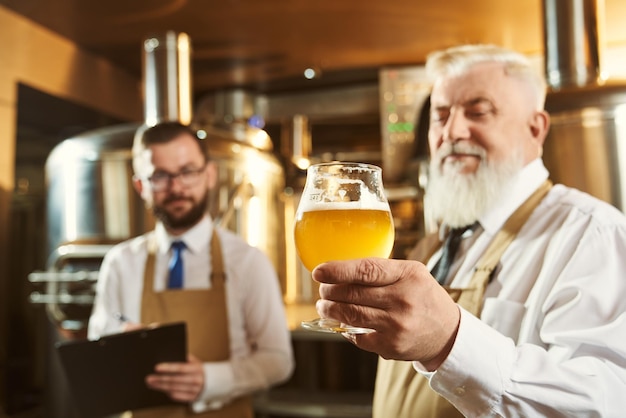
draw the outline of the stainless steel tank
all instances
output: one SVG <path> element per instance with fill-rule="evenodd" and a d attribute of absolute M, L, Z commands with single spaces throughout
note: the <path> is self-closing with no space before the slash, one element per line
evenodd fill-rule
<path fill-rule="evenodd" d="M 547 100 L 547 108 L 551 114 L 552 125 L 544 149 L 544 160 L 551 173 L 553 180 L 578 188 L 612 204 L 626 212 L 626 167 L 624 163 L 626 156 L 626 85 L 614 84 L 606 84 L 589 88 L 570 89 L 551 94 Z"/>
<path fill-rule="evenodd" d="M 127 124 L 89 131 L 63 141 L 53 149 L 46 161 L 45 171 L 47 192 L 48 249 L 55 249 L 68 243 L 115 243 L 143 232 L 148 226 L 143 203 L 132 186 L 131 148 L 134 133 L 137 128 L 136 124 Z"/>
<path fill-rule="evenodd" d="M 236 232 L 250 244 L 263 250 L 273 263 L 281 281 L 281 286 L 284 292 L 286 283 L 285 230 L 285 209 L 282 197 L 285 187 L 285 175 L 284 168 L 274 152 L 273 144 L 267 132 L 262 129 L 263 117 L 262 98 L 258 100 L 256 96 L 240 89 L 234 89 L 208 95 L 198 102 L 192 125 L 200 135 L 206 135 L 203 140 L 212 161 L 216 162 L 218 170 L 218 184 L 210 191 L 209 212 L 219 225 Z"/>
<path fill-rule="evenodd" d="M 142 233 L 154 223 L 132 185 L 131 147 L 135 125 L 129 124 L 91 131 L 63 141 L 53 149 L 46 162 L 45 171 L 47 186 L 47 222 L 49 255 L 46 272 L 36 272 L 29 275 L 30 281 L 41 286 L 31 294 L 31 302 L 44 303 L 52 319 L 64 330 L 81 333 L 86 327 L 93 301 L 98 269 L 103 256 L 113 244 Z"/>
<path fill-rule="evenodd" d="M 601 73 L 600 58 L 599 31 L 602 26 L 600 19 L 602 2 L 598 0 L 544 0 L 545 57 L 546 77 L 550 87 L 545 106 L 551 115 L 551 125 L 544 149 L 544 160 L 553 180 L 578 188 L 610 203 L 626 212 L 626 167 L 624 163 L 626 156 L 626 82 L 608 79 Z"/>
<path fill-rule="evenodd" d="M 281 280 L 281 285 L 284 289 L 285 275 L 285 240 L 284 209 L 281 198 L 284 188 L 284 177 L 283 168 L 271 152 L 261 150 L 250 142 L 267 135 L 264 131 L 249 128 L 245 141 L 234 138 L 228 131 L 206 126 L 204 130 L 207 135 L 206 142 L 212 161 L 217 162 L 218 174 L 218 185 L 210 191 L 209 211 L 219 225 L 237 233 L 250 244 L 264 251 L 273 263 Z"/>

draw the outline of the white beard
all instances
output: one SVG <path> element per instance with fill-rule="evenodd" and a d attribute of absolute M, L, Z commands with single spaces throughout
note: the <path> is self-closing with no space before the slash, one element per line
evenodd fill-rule
<path fill-rule="evenodd" d="M 444 155 L 449 155 L 453 150 L 441 150 L 431 159 L 429 175 L 424 203 L 425 209 L 425 218 L 437 224 L 446 224 L 453 228 L 469 225 L 474 223 L 496 203 L 511 180 L 523 167 L 520 153 L 514 153 L 509 160 L 490 164 L 485 159 L 486 154 L 483 148 L 472 147 L 469 151 L 466 147 L 462 152 L 481 155 L 479 166 L 476 172 L 467 174 L 462 173 L 464 166 L 463 162 L 449 163 L 442 167 L 441 162 Z"/>

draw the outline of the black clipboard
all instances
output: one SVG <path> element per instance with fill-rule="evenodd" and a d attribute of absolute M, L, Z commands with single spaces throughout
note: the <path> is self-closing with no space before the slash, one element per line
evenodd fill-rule
<path fill-rule="evenodd" d="M 156 327 L 105 336 L 93 341 L 88 340 L 61 342 L 56 345 L 62 366 L 67 378 L 73 400 L 82 417 L 96 418 L 128 410 L 176 403 L 162 392 L 151 390 L 146 386 L 145 377 L 154 371 L 154 366 L 160 362 L 185 362 L 187 357 L 186 323 L 178 322 Z"/>

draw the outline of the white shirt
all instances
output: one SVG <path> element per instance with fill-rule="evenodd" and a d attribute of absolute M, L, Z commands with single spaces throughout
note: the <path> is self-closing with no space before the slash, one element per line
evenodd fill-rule
<path fill-rule="evenodd" d="M 486 291 L 481 320 L 461 308 L 460 326 L 452 351 L 436 372 L 427 374 L 417 361 L 413 367 L 430 379 L 431 387 L 450 401 L 468 417 L 623 417 L 626 409 L 626 219 L 616 208 L 579 191 L 556 184 L 533 213 L 504 254 Z M 481 227 L 469 240 L 471 245 L 452 268 L 452 287 L 462 287 L 470 281 L 474 265 L 506 220 L 549 175 L 540 160 L 535 160 L 520 173 L 497 207 L 479 220 Z M 428 263 L 431 267 L 437 261 L 435 255 Z"/>
<path fill-rule="evenodd" d="M 192 405 L 196 412 L 219 408 L 229 401 L 239 396 L 270 387 L 287 379 L 292 373 L 294 366 L 292 347 L 278 277 L 272 264 L 263 253 L 229 231 L 218 229 L 218 234 L 221 242 L 226 276 L 226 292 L 229 326 L 231 357 L 229 361 L 204 363 L 205 386 L 199 400 Z M 166 287 L 167 266 L 170 256 L 170 246 L 174 238 L 169 236 L 162 224 L 157 223 L 155 231 L 121 243 L 112 248 L 104 257 L 100 270 L 93 312 L 89 322 L 88 337 L 93 340 L 103 335 L 120 332 L 122 324 L 114 315 L 120 312 L 132 322 L 139 323 L 140 318 L 144 271 L 147 255 L 146 239 L 152 234 L 156 234 L 158 246 L 155 263 L 154 291 L 161 291 Z M 188 247 L 183 251 L 184 277 L 184 288 L 210 288 L 210 266 L 209 245 L 213 230 L 213 222 L 206 216 L 202 221 L 177 239 L 182 239 Z M 212 325 L 207 321 L 207 328 Z"/>

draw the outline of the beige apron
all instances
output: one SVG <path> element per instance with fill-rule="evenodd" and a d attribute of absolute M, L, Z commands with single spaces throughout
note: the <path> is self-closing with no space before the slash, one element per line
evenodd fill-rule
<path fill-rule="evenodd" d="M 230 346 L 225 289 L 225 277 L 220 243 L 215 229 L 211 241 L 210 251 L 212 263 L 211 270 L 211 281 L 212 285 L 210 289 L 183 289 L 155 292 L 153 283 L 156 245 L 154 240 L 150 241 L 144 276 L 141 315 L 141 322 L 145 324 L 185 321 L 187 326 L 188 351 L 204 362 L 229 360 L 230 356 Z M 132 418 L 172 418 L 191 417 L 230 418 L 253 418 L 252 401 L 248 396 L 237 399 L 218 410 L 194 414 L 187 404 L 149 408 L 133 411 Z"/>
<path fill-rule="evenodd" d="M 373 418 L 400 418 L 404 417 L 421 418 L 451 418 L 464 416 L 453 405 L 430 388 L 428 380 L 414 370 L 411 362 L 379 359 L 373 404 Z M 454 300 L 466 310 L 479 317 L 482 309 L 484 291 L 494 270 L 506 248 L 513 240 L 530 215 L 553 185 L 547 179 L 511 216 L 494 238 L 477 265 L 467 288 L 452 288 L 444 286 Z M 437 234 L 431 234 L 420 241 L 410 258 L 426 262 L 441 244 Z"/>

